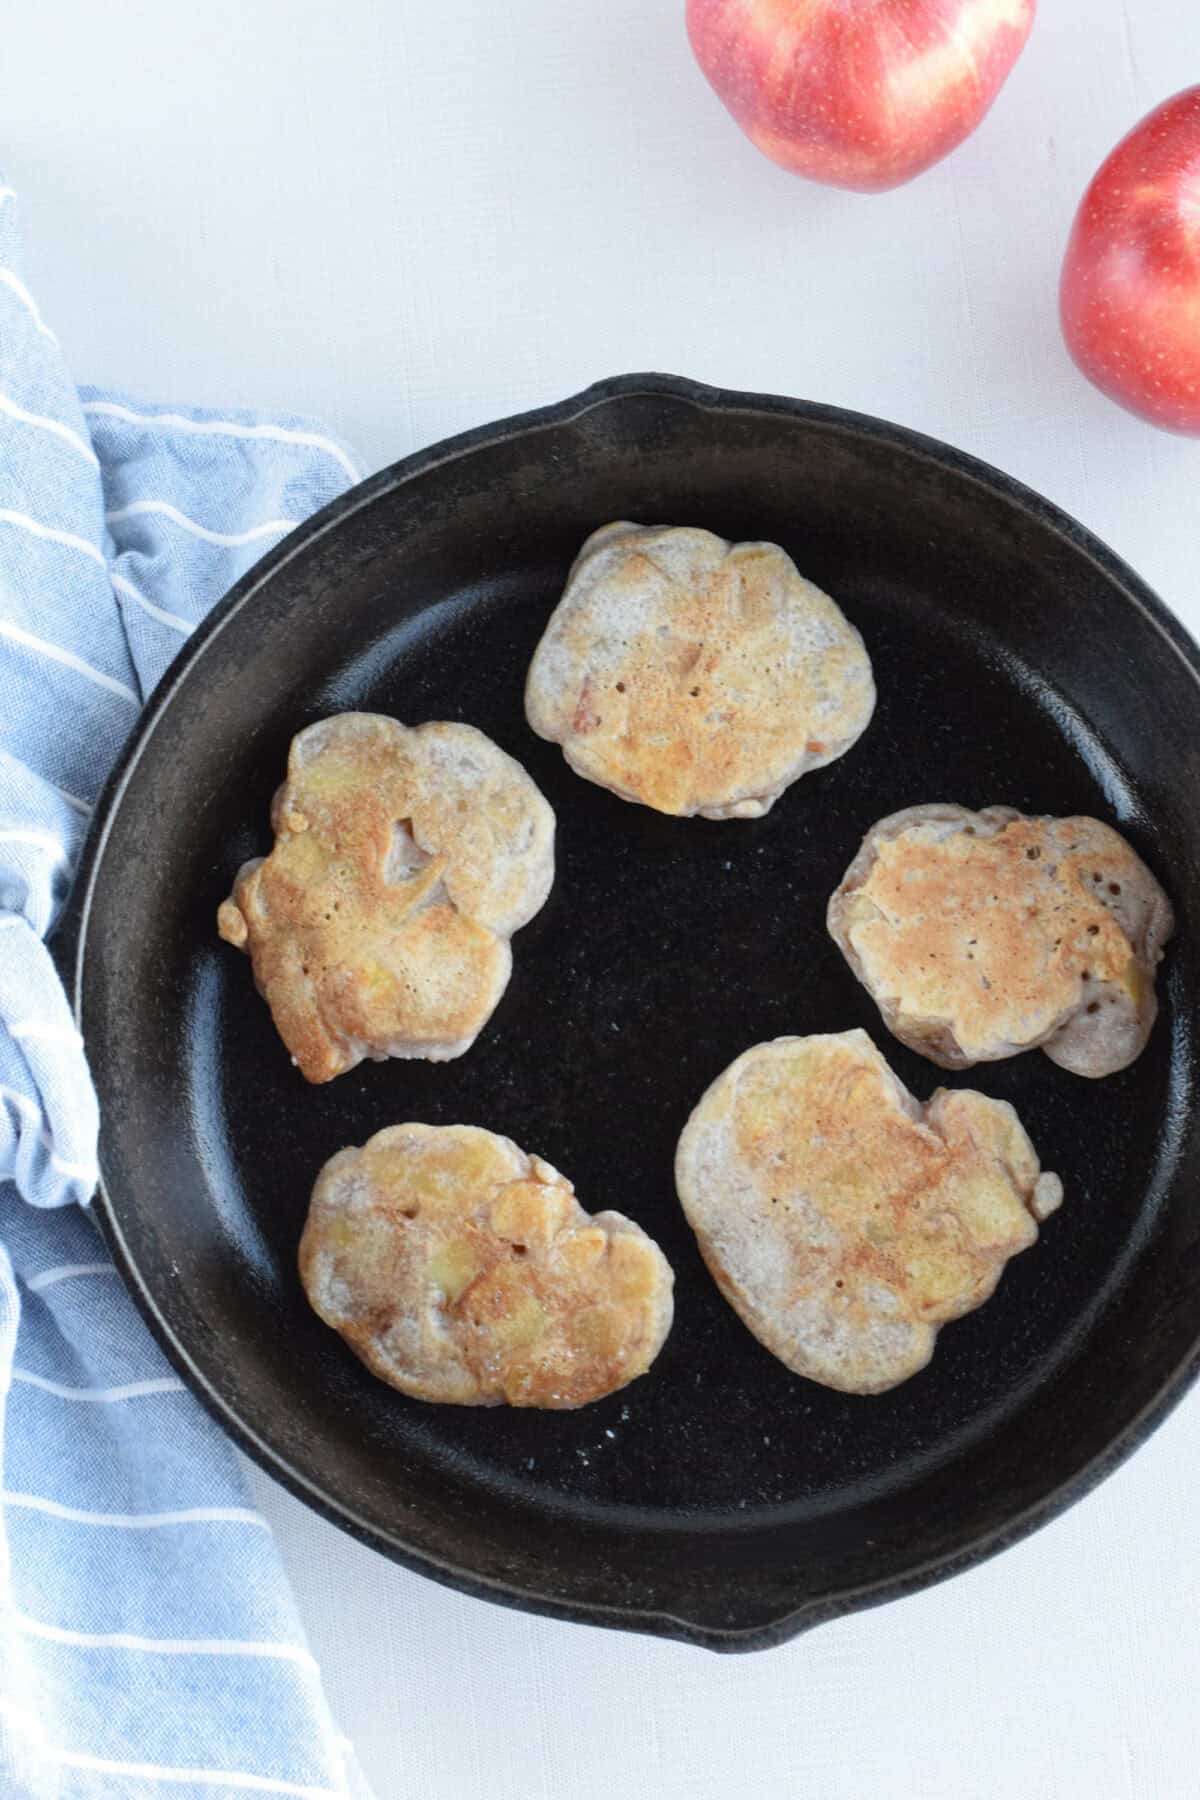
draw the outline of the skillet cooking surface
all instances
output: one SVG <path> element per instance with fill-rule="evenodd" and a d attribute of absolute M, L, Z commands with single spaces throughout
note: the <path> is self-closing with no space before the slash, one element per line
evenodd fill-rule
<path fill-rule="evenodd" d="M 1198 992 L 1193 915 L 1199 868 L 1197 651 L 1133 575 L 1075 525 L 997 473 L 913 434 L 836 410 L 635 376 L 409 459 L 333 505 L 259 564 L 190 643 L 152 701 L 95 829 L 78 926 L 78 1005 L 102 1100 L 102 1212 L 120 1261 L 167 1349 L 223 1423 L 291 1488 L 380 1549 L 469 1590 L 559 1613 L 744 1649 L 913 1586 L 997 1548 L 1078 1493 L 1137 1440 L 1192 1375 L 1198 1326 L 1193 1061 Z M 751 1337 L 708 1278 L 672 1191 L 673 1146 L 693 1103 L 733 1056 L 759 1039 L 863 1025 L 920 1099 L 940 1084 L 973 1085 L 1014 1103 L 1066 1201 L 984 1308 L 943 1331 L 931 1367 L 887 1396 L 848 1398 L 792 1376 Z M 348 708 L 474 722 L 526 765 L 558 813 L 558 879 L 547 909 L 515 939 L 513 983 L 477 1046 L 459 1062 L 368 1064 L 320 1089 L 303 1083 L 278 1041 L 245 959 L 216 939 L 214 915 L 241 860 L 269 848 L 268 807 L 297 729 Z M 332 1151 L 403 1120 L 484 1124 L 566 1170 L 588 1210 L 626 1210 L 658 1239 L 677 1271 L 676 1326 L 650 1376 L 573 1415 L 425 1407 L 375 1382 L 304 1303 L 294 1259 L 314 1174 Z M 727 537 L 777 540 L 863 631 L 880 689 L 876 719 L 850 754 L 794 786 L 761 822 L 672 821 L 578 780 L 523 721 L 523 674 L 573 555 L 592 528 L 616 518 L 703 525 Z M 868 826 L 886 812 L 929 799 L 1101 816 L 1118 824 L 1172 894 L 1179 927 L 1159 980 L 1164 1009 L 1146 1054 L 1120 1076 L 1090 1084 L 1036 1054 L 950 1076 L 894 1042 L 824 931 L 824 905 Z"/>

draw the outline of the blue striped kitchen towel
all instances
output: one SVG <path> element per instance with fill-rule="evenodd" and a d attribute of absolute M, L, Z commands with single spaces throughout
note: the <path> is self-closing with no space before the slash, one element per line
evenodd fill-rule
<path fill-rule="evenodd" d="M 356 477 L 344 449 L 300 420 L 158 408 L 73 385 L 53 333 L 22 277 L 13 192 L 0 182 L 0 1502 L 0 1793 L 8 1800 L 105 1800 L 115 1796 L 232 1800 L 263 1794 L 326 1800 L 367 1793 L 350 1748 L 334 1727 L 266 1520 L 250 1507 L 234 1451 L 168 1367 L 115 1274 L 87 1208 L 96 1180 L 97 1109 L 81 1042 L 43 941 L 64 900 L 96 796 L 146 697 L 197 621 L 263 550 Z"/>

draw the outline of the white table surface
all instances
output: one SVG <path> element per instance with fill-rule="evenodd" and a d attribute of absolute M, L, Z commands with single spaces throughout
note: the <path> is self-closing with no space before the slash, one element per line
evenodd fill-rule
<path fill-rule="evenodd" d="M 80 378 L 127 385 L 154 399 L 294 407 L 323 416 L 374 467 L 460 428 L 568 394 L 600 375 L 651 368 L 838 402 L 925 429 L 1002 466 L 1067 507 L 1124 555 L 1196 629 L 1198 445 L 1155 433 L 1094 395 L 1070 367 L 1056 332 L 1055 289 L 1060 252 L 1082 185 L 1118 136 L 1153 104 L 1200 74 L 1200 12 L 1178 0 L 1047 0 L 1029 47 L 989 121 L 951 160 L 895 195 L 866 199 L 806 185 L 772 168 L 735 132 L 690 61 L 678 0 L 203 0 L 51 0 L 6 9 L 0 156 L 22 197 L 36 290 Z M 275 1526 L 335 1708 L 383 1800 L 612 1800 L 643 1793 L 668 1800 L 866 1800 L 1195 1800 L 1200 1791 L 1200 1393 L 1193 1394 L 1132 1462 L 1083 1503 L 1003 1558 L 915 1598 L 830 1626 L 771 1654 L 739 1659 L 523 1616 L 450 1594 L 353 1544 L 255 1472 L 257 1495 Z"/>

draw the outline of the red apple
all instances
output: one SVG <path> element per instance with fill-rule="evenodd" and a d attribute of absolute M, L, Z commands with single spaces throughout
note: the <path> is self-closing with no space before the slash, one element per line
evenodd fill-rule
<path fill-rule="evenodd" d="M 907 181 L 950 152 L 976 128 L 992 104 L 1025 43 L 1033 21 L 1037 0 L 687 0 L 687 25 L 692 48 L 708 80 L 740 126 L 763 153 L 790 171 L 830 184 L 867 191 L 887 189 Z"/>
<path fill-rule="evenodd" d="M 1116 147 L 1095 176 L 1082 201 L 1067 248 L 1060 288 L 1061 321 L 1067 345 L 1080 369 L 1107 395 L 1155 424 L 1184 433 L 1200 434 L 1200 87 L 1192 87 L 1157 107 Z"/>

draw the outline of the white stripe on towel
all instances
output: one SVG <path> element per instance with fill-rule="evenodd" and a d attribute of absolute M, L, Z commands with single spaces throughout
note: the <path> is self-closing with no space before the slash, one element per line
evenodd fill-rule
<path fill-rule="evenodd" d="M 57 343 L 56 334 L 44 323 L 34 297 L 16 275 L 11 270 L 0 268 L 0 281 L 10 289 L 30 314 L 38 330 L 51 341 Z"/>
<path fill-rule="evenodd" d="M 69 650 L 29 633 L 9 620 L 0 617 L 0 633 L 11 640 L 38 652 L 87 678 L 97 685 L 120 696 L 140 710 L 141 701 L 132 689 L 117 679 L 95 668 Z"/>
<path fill-rule="evenodd" d="M 42 1722 L 0 1695 L 0 1714 L 22 1730 L 35 1742 L 40 1759 L 64 1767 L 146 1781 L 243 1789 L 247 1792 L 289 1796 L 294 1800 L 349 1800 L 345 1790 L 293 1783 L 277 1777 L 263 1776 L 241 1771 L 183 1767 L 109 1759 L 82 1752 L 68 1751 L 50 1743 Z"/>
<path fill-rule="evenodd" d="M 40 1292 L 64 1280 L 84 1276 L 116 1274 L 115 1266 L 110 1262 L 98 1262 L 61 1265 L 44 1270 L 27 1281 L 26 1285 L 31 1292 Z"/>
<path fill-rule="evenodd" d="M 74 810 L 86 817 L 92 816 L 94 809 L 92 804 L 75 795 L 51 782 L 46 783 Z"/>
<path fill-rule="evenodd" d="M 197 537 L 220 546 L 236 547 L 292 530 L 298 525 L 299 521 L 282 518 L 269 520 L 238 533 L 224 533 L 213 530 L 192 519 L 169 502 L 154 500 L 141 500 L 107 512 L 104 517 L 109 524 L 120 522 L 131 517 L 152 514 L 168 518 Z"/>
<path fill-rule="evenodd" d="M 60 1173 L 70 1179 L 78 1179 L 95 1185 L 98 1180 L 98 1170 L 95 1165 L 75 1163 L 62 1158 L 56 1153 L 51 1135 L 44 1123 L 44 1116 L 39 1106 L 26 1095 L 14 1089 L 0 1084 L 0 1101 L 9 1101 L 32 1122 L 38 1130 L 40 1140 L 49 1153 L 52 1166 Z"/>
<path fill-rule="evenodd" d="M 98 469 L 100 463 L 93 450 L 77 432 L 59 420 L 30 412 L 20 406 L 4 393 L 0 392 L 0 411 L 17 421 L 48 432 L 58 437 Z"/>
<path fill-rule="evenodd" d="M 148 1654 L 225 1656 L 287 1661 L 312 1669 L 317 1666 L 311 1653 L 302 1646 L 279 1641 L 206 1638 L 187 1639 L 157 1638 L 122 1632 L 106 1633 L 82 1631 L 45 1622 L 13 1609 L 8 1616 L 17 1628 L 31 1636 L 73 1647 L 93 1649 L 119 1649 Z"/>
<path fill-rule="evenodd" d="M 43 1115 L 39 1107 L 26 1096 L 16 1090 L 0 1085 L 0 1100 L 10 1101 L 33 1122 L 38 1129 L 39 1139 L 48 1152 L 51 1165 L 68 1179 L 76 1179 L 96 1185 L 100 1177 L 96 1165 L 73 1162 L 59 1156 L 55 1150 L 52 1137 L 43 1122 Z"/>
<path fill-rule="evenodd" d="M 0 507 L 0 522 L 7 523 L 45 540 L 82 552 L 111 574 L 112 585 L 131 598 L 151 616 L 159 621 L 190 635 L 193 625 L 178 615 L 157 606 L 137 590 L 132 583 L 118 573 L 109 571 L 107 560 L 96 545 L 74 533 L 49 526 L 26 515 Z"/>
<path fill-rule="evenodd" d="M 131 599 L 151 617 L 185 635 L 190 635 L 194 628 L 192 623 L 179 615 L 159 607 L 145 596 L 127 579 L 114 571 L 110 573 L 113 587 Z"/>
<path fill-rule="evenodd" d="M 209 1506 L 166 1511 L 127 1514 L 95 1512 L 66 1505 L 43 1496 L 20 1492 L 0 1490 L 0 1502 L 10 1506 L 43 1513 L 55 1518 L 84 1525 L 132 1530 L 152 1529 L 196 1523 L 224 1523 L 249 1525 L 270 1531 L 269 1523 L 264 1516 L 248 1508 Z"/>
<path fill-rule="evenodd" d="M 29 1371 L 14 1367 L 12 1371 L 12 1380 L 38 1389 L 65 1400 L 106 1404 L 165 1393 L 184 1392 L 184 1383 L 175 1377 L 159 1377 L 107 1388 L 81 1388 L 65 1386 Z"/>
<path fill-rule="evenodd" d="M 6 508 L 0 508 L 0 520 L 40 538 L 82 552 L 103 567 L 107 567 L 106 559 L 95 544 L 75 533 L 47 525 L 25 514 Z"/>
<path fill-rule="evenodd" d="M 42 1127 L 44 1116 L 40 1108 L 30 1097 L 15 1089 L 0 1085 L 0 1100 L 5 1100 L 10 1102 L 37 1126 Z M 23 922 L 13 918 L 12 923 Z"/>
<path fill-rule="evenodd" d="M 352 481 L 357 482 L 362 478 L 340 446 L 320 434 L 302 431 L 271 424 L 248 425 L 230 420 L 198 420 L 172 412 L 146 414 L 137 412 L 116 402 L 95 401 L 85 403 L 82 409 L 86 415 L 117 418 L 129 423 L 153 426 L 160 429 L 167 426 L 185 433 L 200 435 L 224 435 L 249 440 L 267 440 L 295 444 L 322 450 L 336 460 Z"/>

